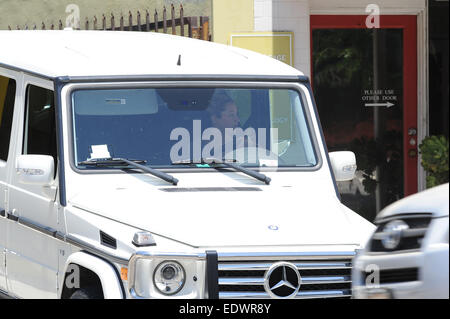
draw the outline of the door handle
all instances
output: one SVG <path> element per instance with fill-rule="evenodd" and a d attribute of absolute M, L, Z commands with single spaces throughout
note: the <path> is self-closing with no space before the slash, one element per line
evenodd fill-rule
<path fill-rule="evenodd" d="M 9 213 L 7 215 L 7 219 L 8 219 L 12 221 L 17 222 L 19 219 L 20 218 Z"/>
<path fill-rule="evenodd" d="M 12 212 L 10 212 L 6 213 L 6 218 L 15 222 L 17 222 L 19 219 L 19 217 L 15 215 L 17 212 L 17 210 L 15 209 L 13 209 Z"/>

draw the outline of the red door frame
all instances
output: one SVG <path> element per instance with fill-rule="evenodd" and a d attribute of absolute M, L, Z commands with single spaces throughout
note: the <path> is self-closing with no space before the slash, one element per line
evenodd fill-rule
<path fill-rule="evenodd" d="M 418 189 L 418 162 L 417 155 L 412 157 L 408 156 L 412 152 L 417 153 L 417 136 L 408 136 L 408 132 L 409 128 L 415 128 L 417 132 L 417 108 L 418 104 L 417 89 L 417 16 L 409 15 L 380 15 L 380 28 L 385 29 L 403 29 L 403 122 L 404 191 L 405 196 L 416 193 Z M 311 15 L 310 18 L 311 64 L 311 78 L 313 75 L 312 50 L 313 52 L 312 31 L 318 29 L 351 29 L 366 28 L 366 20 L 367 16 L 363 15 Z M 415 138 L 415 145 L 410 144 L 410 138 Z"/>

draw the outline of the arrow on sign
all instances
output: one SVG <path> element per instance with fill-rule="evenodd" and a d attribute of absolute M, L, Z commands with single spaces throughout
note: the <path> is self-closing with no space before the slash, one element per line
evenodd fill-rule
<path fill-rule="evenodd" d="M 384 106 L 388 108 L 389 108 L 395 105 L 395 104 L 388 102 L 384 103 L 366 103 L 365 106 L 368 107 Z"/>

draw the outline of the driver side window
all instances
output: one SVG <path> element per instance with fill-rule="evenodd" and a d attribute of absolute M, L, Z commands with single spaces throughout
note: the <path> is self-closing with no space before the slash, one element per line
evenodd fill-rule
<path fill-rule="evenodd" d="M 56 126 L 54 100 L 54 96 L 53 91 L 32 85 L 28 85 L 27 90 L 27 105 L 25 115 L 23 154 L 48 155 L 52 156 L 54 159 L 56 168 L 57 151 L 56 136 Z"/>
<path fill-rule="evenodd" d="M 16 81 L 14 80 L 0 75 L 0 160 L 7 161 L 8 157 L 10 142 L 12 126 L 14 105 L 15 100 L 16 86 Z"/>

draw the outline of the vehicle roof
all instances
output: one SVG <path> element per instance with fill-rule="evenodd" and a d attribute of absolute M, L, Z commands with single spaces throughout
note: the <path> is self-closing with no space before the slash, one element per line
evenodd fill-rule
<path fill-rule="evenodd" d="M 128 76 L 163 75 L 167 74 L 178 75 L 209 75 L 213 74 L 228 75 L 283 76 L 303 76 L 301 72 L 286 64 L 269 57 L 250 51 L 211 42 L 152 32 L 89 31 L 67 30 L 20 30 L 18 31 L 0 31 L 0 65 L 7 66 L 50 77 L 67 76 L 71 77 L 108 76 Z"/>

